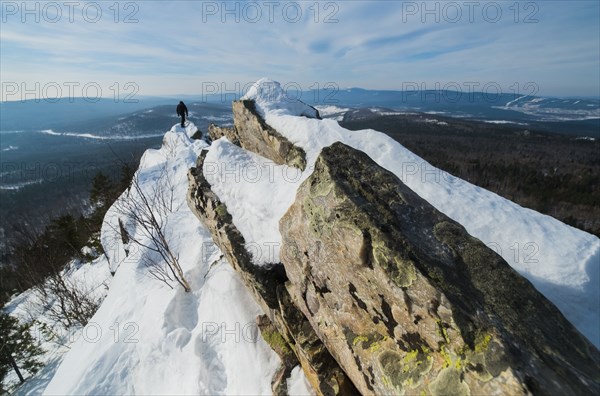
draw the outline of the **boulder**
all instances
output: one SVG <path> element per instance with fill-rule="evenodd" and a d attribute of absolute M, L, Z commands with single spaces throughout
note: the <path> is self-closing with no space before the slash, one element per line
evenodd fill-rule
<path fill-rule="evenodd" d="M 226 135 L 230 141 L 238 140 L 240 146 L 247 150 L 251 151 L 271 160 L 279 165 L 285 164 L 304 170 L 306 166 L 306 155 L 303 149 L 292 144 L 289 140 L 267 124 L 256 110 L 254 101 L 250 100 L 233 101 L 233 110 L 235 131 L 233 139 Z"/>
<path fill-rule="evenodd" d="M 516 272 L 496 253 L 479 240 L 469 235 L 463 227 L 437 210 L 402 183 L 395 175 L 379 166 L 364 153 L 338 142 L 323 149 L 317 160 L 313 174 L 300 186 L 295 202 L 279 222 L 283 239 L 282 260 L 289 280 L 286 284 L 291 299 L 304 315 L 326 347 L 363 395 L 396 394 L 471 395 L 528 394 L 599 394 L 600 354 L 531 283 Z"/>
<path fill-rule="evenodd" d="M 306 166 L 306 155 L 304 151 L 290 142 L 289 140 L 267 124 L 262 117 L 256 110 L 254 101 L 250 100 L 242 100 L 238 101 L 234 101 L 232 105 L 234 118 L 234 127 L 219 127 L 215 124 L 211 124 L 208 129 L 209 136 L 213 141 L 223 137 L 227 138 L 231 142 L 245 149 L 253 152 L 271 160 L 278 165 L 286 164 L 304 170 Z"/>
<path fill-rule="evenodd" d="M 208 135 L 211 141 L 217 140 L 222 137 L 226 137 L 230 141 L 235 144 L 239 146 L 240 144 L 234 127 L 220 127 L 215 124 L 211 123 L 208 128 Z"/>
<path fill-rule="evenodd" d="M 196 167 L 190 169 L 188 175 L 189 187 L 187 199 L 190 209 L 209 230 L 214 241 L 240 276 L 245 285 L 267 316 L 259 318 L 259 327 L 264 338 L 279 355 L 282 359 L 282 364 L 276 373 L 272 383 L 274 395 L 286 392 L 286 379 L 293 367 L 300 363 L 308 379 L 318 395 L 352 395 L 357 393 L 356 389 L 320 340 L 306 318 L 291 301 L 290 297 L 284 285 L 287 280 L 282 264 L 277 262 L 267 266 L 258 266 L 253 264 L 251 254 L 246 250 L 244 238 L 234 224 L 225 204 L 221 202 L 202 173 L 202 167 L 206 154 L 204 150 L 198 159 Z M 288 347 L 294 356 L 289 355 Z"/>
<path fill-rule="evenodd" d="M 201 140 L 203 135 L 202 131 L 198 128 L 196 130 L 190 137 L 192 140 Z"/>

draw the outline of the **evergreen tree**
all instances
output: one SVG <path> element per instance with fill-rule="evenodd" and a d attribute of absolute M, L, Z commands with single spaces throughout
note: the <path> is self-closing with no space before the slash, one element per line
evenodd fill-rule
<path fill-rule="evenodd" d="M 112 201 L 112 197 L 114 196 L 115 186 L 113 182 L 105 175 L 101 172 L 98 172 L 95 176 L 93 180 L 92 187 L 90 193 L 90 199 L 92 203 L 97 205 L 105 209 Z"/>
<path fill-rule="evenodd" d="M 80 249 L 84 246 L 88 238 L 84 233 L 81 224 L 71 215 L 67 214 L 52 220 L 45 232 L 43 236 L 43 241 L 44 247 L 50 252 L 54 252 L 54 254 L 49 254 L 49 257 L 56 258 L 55 262 L 60 267 L 67 263 L 74 256 L 79 257 L 80 253 Z"/>
<path fill-rule="evenodd" d="M 121 168 L 121 176 L 119 188 L 118 194 L 125 190 L 129 188 L 135 172 L 135 170 L 133 167 L 126 163 L 124 163 Z M 115 195 L 115 199 L 117 198 Z"/>
<path fill-rule="evenodd" d="M 43 365 L 36 359 L 43 353 L 39 345 L 30 332 L 30 324 L 22 324 L 15 318 L 3 312 L 0 312 L 0 394 L 6 394 L 7 390 L 3 388 L 3 382 L 6 376 L 11 370 L 15 370 L 22 383 L 23 381 L 23 371 L 27 374 L 33 374 Z"/>

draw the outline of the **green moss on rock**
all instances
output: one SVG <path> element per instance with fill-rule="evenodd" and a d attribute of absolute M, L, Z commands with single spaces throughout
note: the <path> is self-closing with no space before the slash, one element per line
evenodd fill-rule
<path fill-rule="evenodd" d="M 223 218 L 224 217 L 229 213 L 225 204 L 221 202 L 218 203 L 220 204 L 216 207 L 215 211 L 219 217 Z"/>
<path fill-rule="evenodd" d="M 278 331 L 274 330 L 270 330 L 263 329 L 261 332 L 263 338 L 271 348 L 275 351 L 281 356 L 289 355 L 293 353 L 289 345 L 284 338 Z"/>

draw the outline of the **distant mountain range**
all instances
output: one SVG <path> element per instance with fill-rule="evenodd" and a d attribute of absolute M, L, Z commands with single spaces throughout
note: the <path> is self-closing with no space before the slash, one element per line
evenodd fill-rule
<path fill-rule="evenodd" d="M 600 98 L 547 98 L 509 94 L 498 94 L 475 92 L 471 93 L 451 91 L 376 91 L 354 88 L 335 92 L 326 90 L 314 91 L 303 94 L 303 98 L 308 103 L 323 106 L 334 106 L 344 108 L 382 107 L 398 111 L 408 111 L 428 113 L 500 124 L 515 124 L 530 129 L 538 129 L 551 132 L 580 136 L 600 137 Z"/>
<path fill-rule="evenodd" d="M 471 93 L 445 90 L 403 91 L 369 90 L 357 88 L 336 90 L 332 88 L 289 93 L 291 99 L 299 98 L 309 104 L 317 106 L 335 106 L 341 108 L 385 107 L 397 111 L 414 111 L 483 121 L 493 123 L 510 123 L 528 128 L 579 136 L 600 137 L 600 98 L 548 98 L 510 94 L 502 94 L 475 92 Z M 178 100 L 173 97 L 143 97 L 135 103 L 116 102 L 107 98 L 93 103 L 81 98 L 62 99 L 54 103 L 46 101 L 0 102 L 0 132 L 15 131 L 50 130 L 57 132 L 88 133 L 95 132 L 105 135 L 122 135 L 126 130 L 135 134 L 162 133 L 162 128 L 151 131 L 161 124 L 156 117 L 166 116 L 170 119 L 175 119 L 174 107 Z M 208 95 L 182 96 L 188 105 L 210 107 L 217 110 L 229 111 L 231 100 L 238 99 L 240 95 L 214 93 Z M 203 121 L 195 124 L 202 128 Z"/>

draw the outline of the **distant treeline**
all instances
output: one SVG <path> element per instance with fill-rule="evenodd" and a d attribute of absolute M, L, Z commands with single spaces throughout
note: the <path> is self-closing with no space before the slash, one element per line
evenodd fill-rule
<path fill-rule="evenodd" d="M 528 130 L 524 127 L 518 127 L 468 121 L 429 115 L 404 115 L 382 116 L 364 113 L 349 113 L 341 123 L 344 127 L 354 130 L 371 128 L 384 132 L 433 165 L 456 176 L 494 192 L 521 205 L 554 217 L 568 224 L 600 237 L 600 142 Z"/>
<path fill-rule="evenodd" d="M 125 189 L 129 188 L 135 169 L 129 164 L 122 164 L 120 178 L 116 180 L 111 179 L 102 172 L 98 172 L 94 177 L 90 191 L 90 204 L 93 209 L 89 215 L 79 215 L 65 214 L 52 218 L 43 231 L 39 232 L 25 222 L 12 224 L 8 231 L 13 239 L 10 249 L 3 254 L 2 259 L 3 264 L 0 268 L 0 307 L 4 304 L 11 295 L 17 292 L 22 292 L 42 282 L 49 276 L 61 271 L 67 263 L 73 259 L 89 260 L 82 248 L 88 246 L 95 250 L 97 254 L 102 254 L 102 246 L 99 239 L 102 222 L 107 210 Z"/>

